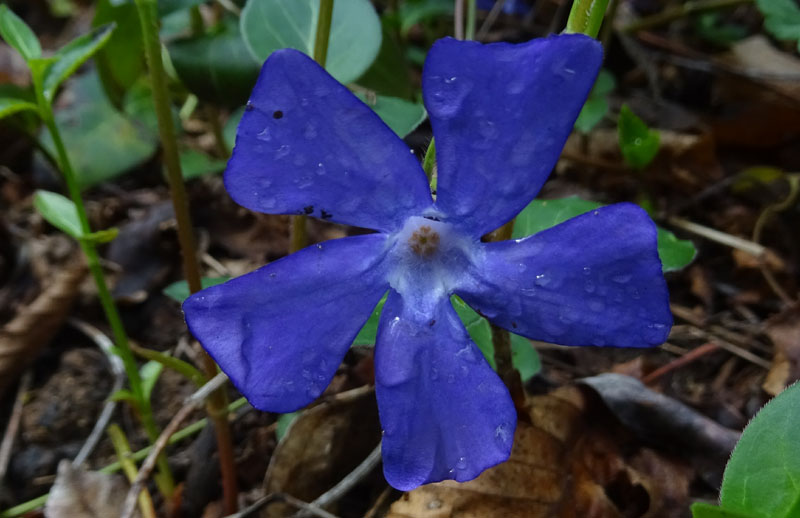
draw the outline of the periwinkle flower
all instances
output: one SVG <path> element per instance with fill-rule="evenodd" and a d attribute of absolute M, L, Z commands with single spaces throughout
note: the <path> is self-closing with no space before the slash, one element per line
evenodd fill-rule
<path fill-rule="evenodd" d="M 439 40 L 430 51 L 423 72 L 423 95 L 435 136 L 439 187 L 434 201 L 417 157 L 373 112 L 305 55 L 291 49 L 277 51 L 266 61 L 240 124 L 235 148 L 223 180 L 234 201 L 253 210 L 274 214 L 305 214 L 378 232 L 318 243 L 241 277 L 192 295 L 183 306 L 190 330 L 255 407 L 272 412 L 291 412 L 308 404 L 325 390 L 351 343 L 383 295 L 389 292 L 380 320 L 375 351 L 376 393 L 383 430 L 384 473 L 389 483 L 402 491 L 442 479 L 469 480 L 509 457 L 517 416 L 509 393 L 470 338 L 449 301 L 454 293 L 495 324 L 529 338 L 567 345 L 642 347 L 663 343 L 671 326 L 668 296 L 656 247 L 656 229 L 644 210 L 625 203 L 603 207 L 522 240 L 483 243 L 480 237 L 510 220 L 534 198 L 554 166 L 599 69 L 603 53 L 598 42 L 582 35 L 559 35 L 516 45 Z"/>

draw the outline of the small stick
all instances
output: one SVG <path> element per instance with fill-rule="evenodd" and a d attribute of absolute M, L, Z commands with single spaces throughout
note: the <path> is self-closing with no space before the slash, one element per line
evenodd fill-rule
<path fill-rule="evenodd" d="M 275 502 L 284 502 L 289 504 L 311 514 L 319 518 L 338 518 L 338 517 L 312 504 L 309 504 L 284 493 L 272 493 L 263 497 L 245 509 L 240 512 L 229 515 L 223 518 L 245 518 L 254 514 L 265 506 Z"/>
<path fill-rule="evenodd" d="M 93 340 L 105 355 L 110 365 L 114 378 L 111 395 L 123 388 L 125 381 L 125 375 L 124 366 L 121 359 L 113 351 L 113 342 L 97 328 L 83 321 L 76 319 L 70 319 L 68 323 Z M 114 413 L 118 401 L 108 398 L 90 434 L 71 464 L 76 468 L 81 466 L 92 453 L 101 439 L 104 431 Z"/>
<path fill-rule="evenodd" d="M 26 394 L 30 388 L 32 378 L 31 371 L 26 371 L 21 380 L 19 386 L 7 427 L 0 445 L 0 483 L 2 483 L 9 463 L 13 446 L 19 427 L 21 421 Z"/>
<path fill-rule="evenodd" d="M 651 384 L 666 374 L 672 371 L 691 363 L 697 359 L 705 355 L 720 349 L 719 345 L 713 342 L 708 342 L 654 370 L 640 380 L 645 384 Z"/>
<path fill-rule="evenodd" d="M 478 41 L 482 41 L 486 36 L 498 17 L 506 1 L 507 0 L 497 0 L 479 29 L 475 39 Z"/>
<path fill-rule="evenodd" d="M 689 1 L 651 16 L 639 19 L 623 27 L 620 32 L 629 34 L 663 25 L 675 20 L 704 12 L 714 10 L 738 6 L 744 4 L 750 4 L 754 0 L 697 0 L 695 1 Z"/>
<path fill-rule="evenodd" d="M 669 224 L 710 240 L 742 251 L 752 255 L 758 258 L 762 258 L 767 252 L 767 248 L 757 243 L 719 231 L 715 229 L 694 223 L 684 219 L 675 217 L 671 217 L 666 220 Z"/>
<path fill-rule="evenodd" d="M 380 461 L 381 457 L 381 444 L 377 444 L 379 445 L 352 471 L 333 487 L 317 498 L 310 505 L 323 508 L 339 499 L 370 473 Z M 295 514 L 293 518 L 305 518 L 309 515 L 307 511 L 302 511 Z"/>

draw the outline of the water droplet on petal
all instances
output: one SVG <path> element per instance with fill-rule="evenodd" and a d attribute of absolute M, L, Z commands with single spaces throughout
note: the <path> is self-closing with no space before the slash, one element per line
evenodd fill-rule
<path fill-rule="evenodd" d="M 622 284 L 628 283 L 631 279 L 633 275 L 627 274 L 621 274 L 613 277 L 612 278 L 613 281 L 617 283 Z"/>
<path fill-rule="evenodd" d="M 291 149 L 289 145 L 287 144 L 283 144 L 276 150 L 275 157 L 276 160 L 281 159 L 285 157 L 289 154 Z"/>
<path fill-rule="evenodd" d="M 466 469 L 467 465 L 467 461 L 466 457 L 461 457 L 460 456 L 456 464 L 456 468 L 461 470 Z"/>
<path fill-rule="evenodd" d="M 592 293 L 595 291 L 596 287 L 594 283 L 595 282 L 589 281 L 587 280 L 585 283 L 584 288 L 587 293 Z"/>
<path fill-rule="evenodd" d="M 272 137 L 268 127 L 265 127 L 262 131 L 257 134 L 256 137 L 259 140 L 264 141 L 266 142 L 271 141 Z"/>
<path fill-rule="evenodd" d="M 535 280 L 535 284 L 538 286 L 543 287 L 547 286 L 550 282 L 551 281 L 550 277 L 546 274 L 542 273 L 544 274 L 540 274 L 536 275 Z"/>
<path fill-rule="evenodd" d="M 317 164 L 316 174 L 320 176 L 323 176 L 326 172 L 325 166 L 321 162 Z"/>

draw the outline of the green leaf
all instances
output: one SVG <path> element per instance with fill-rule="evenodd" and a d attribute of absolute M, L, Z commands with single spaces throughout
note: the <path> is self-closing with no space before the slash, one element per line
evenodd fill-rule
<path fill-rule="evenodd" d="M 252 55 L 261 63 L 274 51 L 283 48 L 293 48 L 312 56 L 313 52 L 320 0 L 249 0 L 243 9 L 240 21 L 243 38 Z M 370 0 L 335 1 L 326 64 L 326 70 L 339 81 L 346 84 L 356 80 L 367 70 L 378 54 L 382 37 L 380 21 Z"/>
<path fill-rule="evenodd" d="M 119 233 L 119 229 L 115 227 L 113 228 L 97 231 L 91 233 L 80 237 L 79 239 L 82 241 L 89 242 L 96 244 L 103 244 L 112 241 L 117 237 Z"/>
<path fill-rule="evenodd" d="M 582 133 L 588 133 L 604 118 L 608 111 L 609 107 L 607 96 L 615 88 L 616 82 L 612 74 L 603 68 L 599 74 L 595 83 L 575 123 L 575 128 Z"/>
<path fill-rule="evenodd" d="M 156 362 L 182 375 L 187 379 L 193 382 L 199 387 L 206 383 L 206 377 L 197 369 L 189 363 L 165 353 L 137 346 L 132 346 L 135 353 L 140 356 L 153 362 Z"/>
<path fill-rule="evenodd" d="M 180 79 L 187 88 L 199 98 L 222 106 L 231 107 L 240 106 L 246 102 L 258 78 L 260 66 L 248 51 L 241 36 L 237 23 L 227 19 L 214 30 L 201 36 L 176 40 L 168 45 L 171 61 Z"/>
<path fill-rule="evenodd" d="M 742 25 L 723 22 L 719 13 L 711 12 L 698 16 L 695 25 L 695 29 L 701 38 L 721 48 L 728 48 L 734 43 L 747 37 L 749 32 L 746 26 Z"/>
<path fill-rule="evenodd" d="M 800 8 L 794 0 L 756 0 L 756 5 L 764 17 L 764 28 L 774 37 L 781 40 L 796 40 L 800 39 Z"/>
<path fill-rule="evenodd" d="M 226 168 L 227 160 L 215 159 L 210 157 L 204 153 L 191 149 L 180 152 L 179 156 L 183 178 L 187 180 L 193 179 L 202 176 L 221 172 Z"/>
<path fill-rule="evenodd" d="M 235 139 L 237 130 L 245 109 L 243 105 L 232 112 L 229 116 L 223 129 L 223 136 L 228 149 L 233 149 L 235 143 Z"/>
<path fill-rule="evenodd" d="M 59 50 L 54 56 L 56 60 L 47 70 L 44 77 L 44 95 L 48 101 L 53 102 L 57 87 L 73 73 L 108 41 L 114 30 L 114 24 L 94 28 L 91 32 L 75 39 Z"/>
<path fill-rule="evenodd" d="M 512 363 L 519 372 L 523 383 L 527 382 L 541 371 L 541 361 L 538 353 L 529 339 L 513 333 L 510 333 L 512 353 Z"/>
<path fill-rule="evenodd" d="M 409 134 L 419 126 L 427 117 L 427 113 L 423 105 L 392 97 L 387 97 L 379 95 L 374 100 L 367 98 L 363 93 L 357 93 L 356 96 L 370 106 L 393 131 L 399 136 L 403 138 Z"/>
<path fill-rule="evenodd" d="M 693 518 L 756 518 L 755 516 L 738 513 L 705 503 L 694 503 L 691 508 Z"/>
<path fill-rule="evenodd" d="M 290 425 L 291 425 L 301 412 L 297 411 L 299 412 L 295 412 L 284 414 L 282 414 L 277 418 L 276 435 L 277 440 L 280 441 L 286 434 Z"/>
<path fill-rule="evenodd" d="M 797 518 L 800 514 L 800 420 L 800 384 L 795 383 L 773 399 L 759 412 L 745 429 L 732 454 L 724 474 L 720 497 L 721 508 L 758 518 Z"/>
<path fill-rule="evenodd" d="M 643 169 L 655 158 L 660 146 L 660 134 L 656 131 L 650 130 L 647 126 L 627 105 L 623 105 L 620 112 L 618 122 L 618 134 L 620 147 L 623 157 L 628 164 L 637 169 Z"/>
<path fill-rule="evenodd" d="M 67 151 L 81 187 L 85 188 L 116 177 L 128 171 L 151 157 L 157 149 L 158 133 L 148 124 L 149 117 L 141 116 L 135 119 L 116 110 L 104 95 L 96 73 L 87 73 L 75 78 L 69 85 L 72 103 L 55 113 L 56 123 L 61 132 Z M 49 132 L 43 131 L 40 137 L 42 145 L 55 156 L 55 149 Z M 154 120 L 152 101 L 147 106 Z"/>
<path fill-rule="evenodd" d="M 33 205 L 46 221 L 52 225 L 73 238 L 80 239 L 83 234 L 76 206 L 71 200 L 57 193 L 41 190 L 37 190 L 34 196 Z"/>
<path fill-rule="evenodd" d="M 374 309 L 371 315 L 354 340 L 353 345 L 370 346 L 374 345 L 376 340 L 378 324 L 380 319 L 380 315 L 383 309 L 387 297 L 385 294 L 380 300 Z"/>
<path fill-rule="evenodd" d="M 569 197 L 555 200 L 534 200 L 517 216 L 513 233 L 515 239 L 523 238 L 554 226 L 576 216 L 604 205 L 600 203 L 586 200 L 576 197 Z M 663 271 L 672 271 L 681 269 L 691 262 L 696 254 L 696 250 L 691 241 L 677 239 L 671 232 L 658 227 L 658 249 Z"/>
<path fill-rule="evenodd" d="M 182 303 L 191 294 L 186 281 L 178 281 L 171 284 L 164 289 L 163 293 L 177 302 Z M 201 278 L 201 284 L 203 289 L 229 281 L 231 277 L 217 277 L 215 278 Z"/>
<path fill-rule="evenodd" d="M 98 0 L 95 7 L 95 13 L 92 26 L 97 27 L 110 23 L 116 23 L 116 28 L 107 43 L 96 53 L 95 58 L 96 67 L 104 89 L 109 98 L 115 106 L 121 106 L 125 92 L 134 85 L 145 69 L 143 42 L 140 23 L 135 3 L 131 1 L 121 3 L 116 0 Z"/>
<path fill-rule="evenodd" d="M 27 61 L 41 57 L 42 51 L 39 41 L 34 33 L 27 24 L 4 4 L 0 6 L 0 36 L 11 46 L 21 54 L 23 58 Z"/>
<path fill-rule="evenodd" d="M 135 405 L 137 403 L 136 399 L 134 395 L 130 390 L 125 389 L 121 389 L 114 392 L 109 396 L 109 400 L 118 402 L 123 401 L 131 402 Z"/>
<path fill-rule="evenodd" d="M 156 361 L 151 360 L 142 365 L 139 371 L 142 383 L 142 389 L 145 401 L 150 400 L 155 385 L 163 369 L 164 365 Z"/>
<path fill-rule="evenodd" d="M 369 68 L 356 82 L 362 87 L 374 91 L 378 94 L 406 99 L 412 99 L 415 93 L 415 88 L 411 81 L 411 75 L 408 63 L 401 47 L 394 36 L 394 31 L 388 28 L 388 24 L 384 20 L 383 27 L 382 43 L 377 57 Z"/>
<path fill-rule="evenodd" d="M 19 98 L 7 96 L 0 96 L 0 119 L 4 118 L 23 111 L 31 111 L 38 112 L 38 106 L 34 103 Z"/>
<path fill-rule="evenodd" d="M 458 297 L 454 295 L 450 297 L 452 304 L 473 342 L 477 345 L 492 368 L 495 369 L 494 352 L 491 329 L 489 322 L 482 317 Z"/>

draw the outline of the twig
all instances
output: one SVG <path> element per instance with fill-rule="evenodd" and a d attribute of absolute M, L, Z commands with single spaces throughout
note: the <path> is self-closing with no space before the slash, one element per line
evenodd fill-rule
<path fill-rule="evenodd" d="M 366 514 L 364 518 L 378 518 L 379 514 L 383 509 L 393 492 L 393 488 L 391 486 L 387 486 L 381 493 Z"/>
<path fill-rule="evenodd" d="M 245 509 L 240 512 L 226 516 L 225 518 L 245 518 L 254 514 L 269 504 L 276 502 L 284 502 L 320 518 L 338 518 L 338 517 L 318 507 L 313 504 L 309 504 L 284 493 L 273 493 L 263 497 Z"/>
<path fill-rule="evenodd" d="M 486 36 L 498 17 L 506 1 L 507 0 L 497 0 L 479 29 L 475 39 L 478 41 L 482 41 Z"/>
<path fill-rule="evenodd" d="M 757 243 L 701 225 L 689 221 L 681 218 L 671 217 L 666 220 L 672 225 L 686 231 L 713 241 L 742 251 L 752 255 L 758 258 L 762 258 L 767 252 L 767 248 Z"/>
<path fill-rule="evenodd" d="M 640 380 L 645 384 L 651 384 L 666 374 L 672 371 L 691 363 L 697 359 L 705 355 L 720 349 L 719 344 L 712 342 L 708 342 L 654 370 Z"/>
<path fill-rule="evenodd" d="M 225 373 L 219 372 L 216 376 L 207 382 L 184 401 L 184 405 L 197 405 L 201 403 L 216 390 L 224 385 L 229 378 Z"/>
<path fill-rule="evenodd" d="M 26 371 L 21 380 L 19 386 L 10 417 L 0 447 L 0 484 L 3 481 L 10 459 L 13 446 L 20 424 L 26 395 L 31 386 L 32 376 L 30 371 Z"/>
<path fill-rule="evenodd" d="M 131 451 L 129 443 L 121 428 L 118 425 L 114 424 L 108 427 L 108 434 L 116 453 L 118 459 L 124 473 L 130 482 L 134 481 L 137 474 L 136 464 L 131 458 Z M 143 488 L 138 497 L 139 505 L 142 514 L 144 518 L 155 518 L 156 514 L 151 496 L 147 488 Z"/>
<path fill-rule="evenodd" d="M 114 378 L 111 395 L 123 388 L 125 381 L 125 374 L 123 362 L 113 351 L 113 342 L 97 328 L 83 321 L 76 319 L 70 319 L 68 323 L 92 339 L 105 355 L 110 365 Z M 91 454 L 101 439 L 104 431 L 112 416 L 118 401 L 108 398 L 91 432 L 78 453 L 72 463 L 75 468 L 80 467 Z"/>
<path fill-rule="evenodd" d="M 369 454 L 365 460 L 333 487 L 317 498 L 310 505 L 323 508 L 338 500 L 371 472 L 380 461 L 381 457 L 381 444 L 377 444 L 379 445 Z M 293 518 L 307 518 L 309 515 L 307 511 L 302 511 L 295 514 Z"/>

